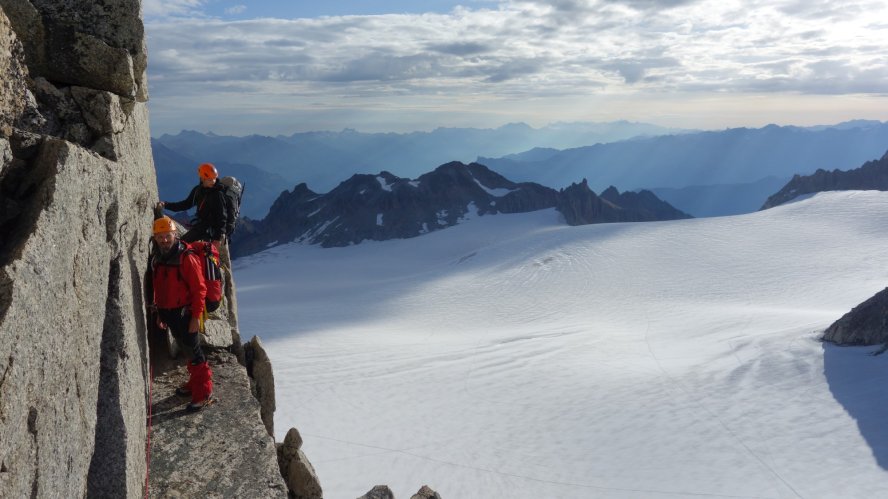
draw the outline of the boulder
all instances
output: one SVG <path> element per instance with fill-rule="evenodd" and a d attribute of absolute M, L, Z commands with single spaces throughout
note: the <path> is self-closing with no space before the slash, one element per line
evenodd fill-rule
<path fill-rule="evenodd" d="M 423 485 L 418 492 L 411 497 L 411 499 L 442 499 L 440 495 L 435 491 L 430 488 L 426 485 Z"/>
<path fill-rule="evenodd" d="M 291 428 L 288 432 L 283 443 L 278 446 L 278 460 L 281 473 L 291 493 L 298 499 L 319 499 L 323 498 L 322 489 L 314 469 L 301 449 L 302 439 L 296 428 Z"/>
<path fill-rule="evenodd" d="M 369 491 L 364 495 L 356 499 L 394 499 L 394 495 L 387 485 L 376 485 Z"/>

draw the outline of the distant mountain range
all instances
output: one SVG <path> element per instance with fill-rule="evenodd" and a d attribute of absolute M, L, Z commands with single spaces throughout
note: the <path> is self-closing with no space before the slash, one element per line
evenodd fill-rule
<path fill-rule="evenodd" d="M 577 178 L 586 177 L 594 190 L 616 185 L 628 190 L 750 183 L 769 177 L 789 178 L 793 175 L 811 173 L 820 168 L 852 168 L 868 160 L 879 157 L 888 147 L 888 123 L 868 121 L 855 121 L 828 127 L 806 128 L 770 125 L 759 129 L 738 128 L 715 132 L 703 132 L 635 139 L 563 150 L 534 150 L 499 158 L 481 157 L 477 161 L 518 181 L 533 181 L 556 187 L 567 185 Z"/>
<path fill-rule="evenodd" d="M 653 136 L 684 131 L 648 124 L 620 121 L 608 123 L 559 123 L 537 129 L 522 123 L 510 124 L 494 129 L 458 128 L 438 128 L 430 132 L 394 133 L 363 133 L 348 129 L 338 132 L 310 132 L 274 137 L 255 135 L 238 137 L 183 131 L 176 135 L 165 135 L 153 140 L 196 162 L 227 162 L 253 165 L 288 179 L 293 184 L 304 182 L 313 190 L 325 193 L 355 172 L 385 170 L 402 177 L 416 177 L 439 165 L 452 161 L 470 162 L 479 156 L 500 156 L 537 147 L 569 148 L 642 136 Z"/>
<path fill-rule="evenodd" d="M 387 171 L 398 177 L 415 178 L 438 165 L 456 160 L 481 163 L 517 182 L 533 182 L 561 189 L 585 177 L 591 190 L 600 191 L 612 185 L 624 190 L 648 189 L 680 209 L 695 216 L 727 215 L 754 211 L 784 182 L 796 174 L 808 174 L 820 169 L 848 169 L 878 157 L 888 148 L 888 122 L 857 120 L 828 126 L 802 127 L 770 125 L 759 129 L 737 128 L 714 132 L 671 130 L 646 124 L 625 122 L 559 124 L 537 129 L 519 123 L 494 129 L 442 128 L 429 132 L 367 134 L 349 130 L 338 132 L 312 132 L 276 137 L 258 136 L 234 137 L 186 131 L 152 140 L 162 197 L 182 181 L 169 179 L 168 174 L 186 170 L 203 161 L 232 166 L 232 173 L 251 165 L 270 175 L 253 170 L 242 174 L 256 178 L 249 179 L 244 213 L 251 218 L 261 218 L 283 189 L 303 182 L 314 192 L 326 192 L 358 171 Z M 167 159 L 172 153 L 189 167 L 166 167 L 178 163 Z"/>
<path fill-rule="evenodd" d="M 466 218 L 501 213 L 518 213 L 556 207 L 571 225 L 606 222 L 666 220 L 691 217 L 662 201 L 649 191 L 621 193 L 613 186 L 598 196 L 592 192 L 585 181 L 559 191 L 533 183 L 515 183 L 477 163 L 467 165 L 459 162 L 450 162 L 412 180 L 398 177 L 388 172 L 382 172 L 376 175 L 356 174 L 326 194 L 316 194 L 302 182 L 290 192 L 285 192 L 276 200 L 267 217 L 260 221 L 244 221 L 231 242 L 232 256 L 237 257 L 258 252 L 275 245 L 296 241 L 330 247 L 356 244 L 366 240 L 382 240 L 413 237 L 455 225 Z"/>
<path fill-rule="evenodd" d="M 858 168 L 847 171 L 836 170 L 828 171 L 820 169 L 810 175 L 796 175 L 781 189 L 765 201 L 761 209 L 766 209 L 783 204 L 804 195 L 827 191 L 850 190 L 873 190 L 888 191 L 888 151 L 880 159 L 866 162 Z"/>

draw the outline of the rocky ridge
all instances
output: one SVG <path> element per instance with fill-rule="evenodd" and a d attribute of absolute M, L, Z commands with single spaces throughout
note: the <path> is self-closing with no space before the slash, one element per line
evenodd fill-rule
<path fill-rule="evenodd" d="M 888 190 L 888 151 L 878 160 L 868 161 L 858 168 L 844 171 L 838 169 L 830 171 L 819 169 L 811 175 L 796 175 L 779 191 L 768 198 L 761 208 L 762 210 L 783 204 L 803 195 L 826 191 L 847 190 Z"/>
<path fill-rule="evenodd" d="M 855 307 L 836 321 L 825 330 L 823 336 L 824 341 L 828 341 L 841 345 L 874 345 L 888 342 L 888 287 Z"/>
<path fill-rule="evenodd" d="M 244 222 L 232 244 L 232 255 L 237 257 L 255 253 L 274 245 L 296 241 L 328 247 L 346 246 L 368 240 L 382 240 L 413 237 L 452 226 L 469 217 L 506 213 L 519 213 L 557 207 L 571 225 L 605 222 L 663 220 L 690 217 L 658 199 L 649 191 L 620 193 L 613 186 L 603 192 L 601 198 L 592 192 L 585 181 L 560 191 L 529 182 L 515 183 L 477 163 L 467 164 L 452 161 L 414 180 L 400 178 L 384 171 L 377 175 L 356 174 L 325 195 L 313 192 L 303 183 L 284 193 L 276 200 L 265 220 Z"/>
<path fill-rule="evenodd" d="M 632 222 L 683 219 L 693 218 L 656 197 L 652 192 L 646 190 L 620 193 L 615 187 L 611 186 L 605 190 L 598 196 L 589 188 L 587 180 L 583 179 L 579 184 L 575 183 L 559 192 L 557 207 L 569 225 L 583 225 L 595 223 Z"/>

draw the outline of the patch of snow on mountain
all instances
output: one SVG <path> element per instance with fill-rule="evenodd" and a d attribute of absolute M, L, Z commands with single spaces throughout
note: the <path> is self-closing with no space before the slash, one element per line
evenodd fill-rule
<path fill-rule="evenodd" d="M 376 178 L 383 190 L 390 192 L 392 191 L 391 185 L 387 182 L 385 178 L 381 176 L 377 176 Z"/>
<path fill-rule="evenodd" d="M 514 191 L 513 189 L 499 188 L 489 188 L 480 182 L 479 179 L 472 177 L 476 184 L 489 194 L 495 197 L 501 197 L 506 195 Z"/>

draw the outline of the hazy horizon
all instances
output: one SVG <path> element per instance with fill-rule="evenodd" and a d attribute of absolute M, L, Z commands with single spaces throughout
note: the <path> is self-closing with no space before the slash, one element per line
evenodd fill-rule
<path fill-rule="evenodd" d="M 443 126 L 431 125 L 425 128 L 402 131 L 388 130 L 375 131 L 358 129 L 353 127 L 346 127 L 339 129 L 315 129 L 305 130 L 289 133 L 280 133 L 266 134 L 247 131 L 243 133 L 220 133 L 211 129 L 181 129 L 174 132 L 169 131 L 158 134 L 151 133 L 151 139 L 157 139 L 164 135 L 174 136 L 186 132 L 194 132 L 206 135 L 241 137 L 259 135 L 272 137 L 281 136 L 288 136 L 300 133 L 340 133 L 348 131 L 364 134 L 394 134 L 431 133 L 437 130 L 453 130 L 457 129 L 474 130 L 495 130 L 511 126 L 527 126 L 535 130 L 541 130 L 558 126 L 609 125 L 619 123 L 626 123 L 636 125 L 645 125 L 669 128 L 664 125 L 644 121 L 624 120 L 617 119 L 612 121 L 603 122 L 587 121 L 558 121 L 544 124 L 540 126 L 534 126 L 524 122 L 509 122 L 498 125 L 486 127 L 470 126 Z M 801 125 L 794 123 L 767 123 L 758 127 L 744 126 L 728 126 L 721 128 L 699 129 L 689 129 L 673 128 L 687 133 L 720 131 L 739 128 L 762 128 L 768 126 L 809 128 L 816 127 L 832 127 L 855 121 L 873 121 L 885 124 L 886 120 L 870 120 L 862 118 L 853 118 L 830 123 L 817 123 L 810 125 Z"/>

